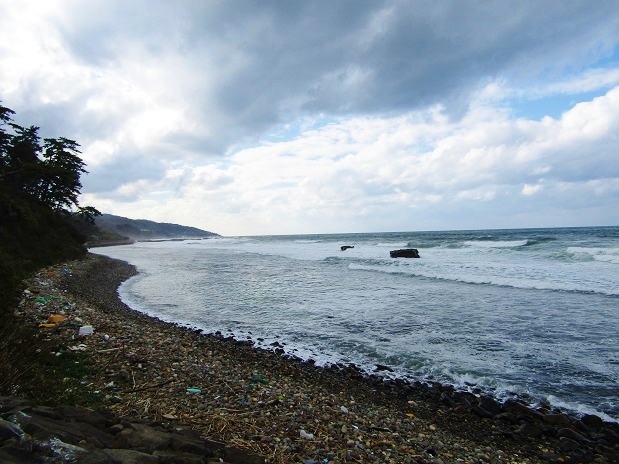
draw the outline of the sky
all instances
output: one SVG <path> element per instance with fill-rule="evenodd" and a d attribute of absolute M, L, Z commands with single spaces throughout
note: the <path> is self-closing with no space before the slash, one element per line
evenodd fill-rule
<path fill-rule="evenodd" d="M 257 235 L 619 225 L 619 3 L 615 0 L 482 1 L 410 0 L 175 0 L 0 0 L 0 102 L 15 111 L 15 123 L 39 126 L 42 137 L 64 137 L 78 141 L 88 174 L 83 177 L 80 204 L 121 216 L 193 226 L 224 235 Z"/>

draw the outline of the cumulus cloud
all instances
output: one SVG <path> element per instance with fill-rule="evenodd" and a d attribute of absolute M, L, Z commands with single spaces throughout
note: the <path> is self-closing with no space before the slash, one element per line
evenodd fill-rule
<path fill-rule="evenodd" d="M 573 206 L 597 209 L 616 202 L 619 174 L 608 138 L 618 130 L 618 88 L 592 102 L 574 107 L 559 120 L 515 121 L 505 111 L 476 107 L 457 123 L 451 122 L 438 111 L 421 111 L 391 118 L 346 118 L 316 129 L 304 131 L 296 138 L 283 142 L 268 142 L 236 152 L 224 163 L 185 170 L 175 196 L 157 209 L 160 218 L 173 216 L 178 220 L 193 210 L 195 219 L 216 217 L 221 227 L 231 231 L 242 224 L 251 224 L 246 233 L 276 233 L 283 229 L 296 233 L 325 231 L 352 230 L 403 230 L 414 226 L 425 229 L 435 228 L 440 213 L 467 225 L 517 227 L 524 216 L 540 221 L 545 218 L 540 208 L 544 205 L 558 217 Z M 594 125 L 595 131 L 575 130 L 583 125 Z M 517 201 L 521 197 L 535 199 L 535 203 Z M 142 197 L 145 202 L 150 195 L 146 189 Z M 608 111 L 595 110 L 599 106 Z"/>

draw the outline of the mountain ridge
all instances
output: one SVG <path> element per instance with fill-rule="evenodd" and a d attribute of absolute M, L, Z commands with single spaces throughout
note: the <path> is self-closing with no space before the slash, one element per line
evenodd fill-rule
<path fill-rule="evenodd" d="M 159 222 L 143 219 L 132 219 L 120 216 L 109 214 L 103 214 L 95 219 L 95 223 L 101 232 L 110 232 L 129 240 L 141 241 L 146 240 L 200 238 L 216 237 L 220 234 L 193 227 L 170 223 Z"/>

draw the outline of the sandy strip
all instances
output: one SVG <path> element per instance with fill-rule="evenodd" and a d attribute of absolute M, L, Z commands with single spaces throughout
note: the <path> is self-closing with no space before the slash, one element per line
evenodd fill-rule
<path fill-rule="evenodd" d="M 573 437 L 570 447 L 555 432 L 534 433 L 525 425 L 538 417 L 526 418 L 527 412 L 487 414 L 476 397 L 457 393 L 446 387 L 384 381 L 346 366 L 324 369 L 277 352 L 254 349 L 250 342 L 239 342 L 167 323 L 132 310 L 120 301 L 117 294 L 118 285 L 136 272 L 128 263 L 89 253 L 85 259 L 46 269 L 29 282 L 29 288 L 19 314 L 34 325 L 44 321 L 50 313 L 63 313 L 73 325 L 52 336 L 65 338 L 67 350 L 80 350 L 86 353 L 94 374 L 83 380 L 84 387 L 101 396 L 106 408 L 121 416 L 137 417 L 153 423 L 191 425 L 209 438 L 254 451 L 271 463 L 482 463 L 614 462 Z M 94 334 L 75 339 L 76 325 L 91 326 Z M 43 293 L 54 296 L 47 305 L 35 304 L 35 298 Z"/>

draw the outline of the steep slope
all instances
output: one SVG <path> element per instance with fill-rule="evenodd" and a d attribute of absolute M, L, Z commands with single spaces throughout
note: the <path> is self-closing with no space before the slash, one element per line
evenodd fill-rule
<path fill-rule="evenodd" d="M 218 234 L 192 227 L 168 223 L 160 223 L 148 220 L 140 219 L 131 219 L 124 217 L 108 214 L 104 214 L 96 219 L 96 224 L 101 231 L 107 231 L 135 240 L 169 239 L 192 238 L 202 238 L 219 236 Z"/>

